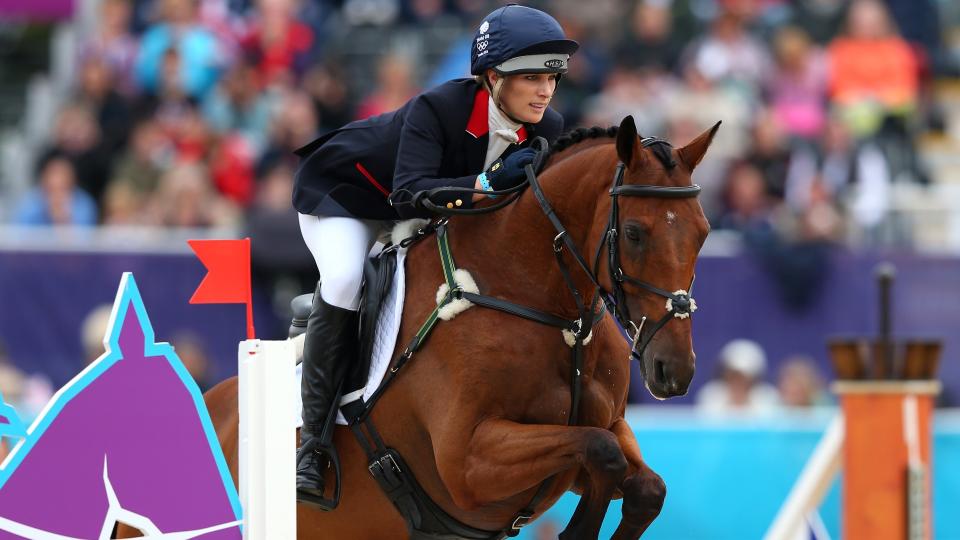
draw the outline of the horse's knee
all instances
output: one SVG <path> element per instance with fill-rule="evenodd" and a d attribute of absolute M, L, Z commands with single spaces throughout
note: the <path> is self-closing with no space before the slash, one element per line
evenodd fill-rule
<path fill-rule="evenodd" d="M 597 436 L 591 437 L 587 444 L 585 455 L 586 465 L 589 470 L 598 471 L 621 479 L 626 474 L 628 463 L 614 433 L 604 431 Z"/>
<path fill-rule="evenodd" d="M 633 522 L 648 523 L 658 516 L 662 508 L 666 494 L 666 486 L 661 477 L 649 469 L 645 474 L 636 474 L 626 479 L 622 485 L 623 497 L 623 505 L 622 510 L 624 518 Z"/>

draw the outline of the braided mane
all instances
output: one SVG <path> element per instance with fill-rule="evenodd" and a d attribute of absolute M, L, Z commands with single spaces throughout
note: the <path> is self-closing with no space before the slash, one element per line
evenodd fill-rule
<path fill-rule="evenodd" d="M 573 147 L 586 140 L 596 139 L 604 137 L 609 138 L 616 138 L 618 131 L 618 126 L 601 127 L 595 126 L 590 128 L 578 127 L 559 136 L 549 149 L 550 154 L 561 153 Z M 666 169 L 670 170 L 676 166 L 676 162 L 672 158 L 670 151 L 672 147 L 667 141 L 657 139 L 648 146 L 654 154 Z"/>
<path fill-rule="evenodd" d="M 550 154 L 562 152 L 586 139 L 594 139 L 603 137 L 612 138 L 616 137 L 618 130 L 618 126 L 603 127 L 595 126 L 590 128 L 583 127 L 579 127 L 560 135 L 550 147 Z"/>

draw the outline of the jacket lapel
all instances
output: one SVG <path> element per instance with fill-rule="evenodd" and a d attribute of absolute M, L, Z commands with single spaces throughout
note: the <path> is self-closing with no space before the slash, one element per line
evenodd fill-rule
<path fill-rule="evenodd" d="M 464 138 L 464 142 L 466 157 L 466 170 L 477 173 L 482 172 L 486 154 L 489 138 L 488 133 L 478 137 L 474 137 L 468 134 Z"/>

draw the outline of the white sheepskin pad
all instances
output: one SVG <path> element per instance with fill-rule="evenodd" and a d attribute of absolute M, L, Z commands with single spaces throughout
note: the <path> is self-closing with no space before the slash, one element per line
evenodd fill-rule
<path fill-rule="evenodd" d="M 401 241 L 414 235 L 417 230 L 425 226 L 429 223 L 429 220 L 423 219 L 411 219 L 399 222 L 393 227 L 391 234 L 391 242 L 395 245 L 399 244 Z"/>
<path fill-rule="evenodd" d="M 460 299 L 455 299 L 441 308 L 438 313 L 439 318 L 446 321 L 452 320 L 455 316 L 472 307 L 474 303 L 462 298 Z M 454 279 L 458 286 L 465 292 L 479 294 L 479 290 L 474 279 L 466 269 L 458 269 L 454 271 Z M 436 297 L 436 302 L 439 306 L 449 291 L 449 287 L 447 283 L 443 283 L 439 288 Z"/>
<path fill-rule="evenodd" d="M 575 335 L 573 331 L 564 329 L 562 331 L 564 341 L 569 347 L 573 348 L 575 345 Z M 592 339 L 592 330 L 584 340 L 583 343 L 585 345 L 589 344 Z"/>

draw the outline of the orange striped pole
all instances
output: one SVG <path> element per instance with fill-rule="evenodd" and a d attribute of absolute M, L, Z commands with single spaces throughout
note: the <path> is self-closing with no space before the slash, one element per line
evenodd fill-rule
<path fill-rule="evenodd" d="M 941 384 L 938 380 L 862 380 L 858 381 L 842 380 L 833 384 L 833 391 L 840 396 L 845 422 L 845 433 L 843 455 L 843 538 L 879 540 L 929 540 L 933 538 L 930 497 L 931 489 L 931 425 L 935 396 L 940 392 Z"/>

